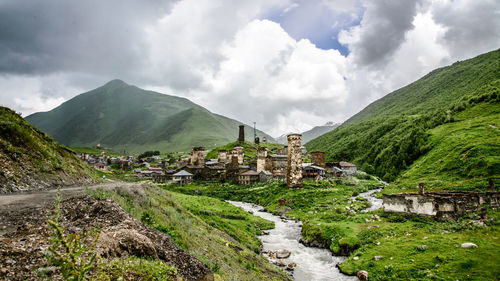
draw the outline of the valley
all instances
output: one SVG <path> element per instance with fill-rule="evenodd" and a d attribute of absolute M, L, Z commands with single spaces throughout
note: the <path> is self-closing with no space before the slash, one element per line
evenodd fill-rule
<path fill-rule="evenodd" d="M 332 124 L 317 127 L 307 133 L 315 136 L 310 141 L 300 134 L 288 134 L 286 145 L 277 143 L 268 134 L 207 110 L 186 99 L 143 90 L 115 79 L 101 87 L 74 97 L 51 111 L 36 113 L 25 118 L 5 107 L 0 107 L 0 242 L 0 278 L 7 280 L 113 280 L 389 280 L 499 280 L 500 216 L 498 186 L 500 182 L 500 49 L 431 72 L 419 80 L 376 101 L 338 127 Z"/>

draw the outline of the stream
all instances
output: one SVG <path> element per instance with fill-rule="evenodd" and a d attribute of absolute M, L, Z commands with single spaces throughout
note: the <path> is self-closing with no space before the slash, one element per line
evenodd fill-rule
<path fill-rule="evenodd" d="M 274 252 L 284 249 L 290 251 L 291 255 L 287 258 L 281 259 L 285 264 L 296 263 L 297 265 L 293 271 L 293 279 L 296 281 L 316 281 L 337 280 L 341 281 L 348 280 L 353 281 L 359 278 L 342 274 L 336 267 L 336 265 L 346 260 L 346 257 L 338 256 L 332 256 L 330 250 L 305 246 L 300 243 L 302 223 L 300 221 L 288 220 L 283 220 L 278 216 L 263 211 L 263 207 L 255 204 L 235 201 L 227 201 L 228 203 L 241 208 L 246 211 L 250 211 L 255 215 L 275 223 L 275 228 L 268 231 L 267 234 L 259 236 L 263 246 L 263 253 L 267 253 L 270 250 Z M 375 189 L 357 195 L 368 199 L 372 205 L 368 208 L 361 211 L 366 212 L 376 210 L 382 206 L 382 199 L 373 198 L 372 194 L 381 191 L 381 189 Z M 270 259 L 271 262 L 276 262 L 276 259 Z"/>

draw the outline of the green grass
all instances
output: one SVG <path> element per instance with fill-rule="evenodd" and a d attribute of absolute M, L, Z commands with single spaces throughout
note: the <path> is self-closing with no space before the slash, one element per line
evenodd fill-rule
<path fill-rule="evenodd" d="M 89 192 L 96 197 L 102 199 L 111 197 L 123 207 L 130 214 L 144 223 L 161 231 L 171 236 L 175 244 L 200 260 L 214 271 L 216 280 L 287 280 L 286 274 L 270 264 L 265 258 L 258 254 L 260 250 L 260 243 L 256 236 L 263 229 L 268 229 L 274 225 L 270 222 L 253 216 L 242 210 L 227 203 L 220 199 L 185 195 L 168 191 L 158 186 L 150 186 L 144 185 L 143 194 L 139 196 L 132 191 L 125 188 L 119 188 L 111 192 L 99 190 Z"/>
<path fill-rule="evenodd" d="M 245 187 L 234 185 L 215 183 L 197 183 L 181 187 L 169 186 L 170 190 L 187 194 L 199 194 L 203 197 L 208 196 L 256 203 L 262 205 L 271 213 L 287 207 L 291 209 L 287 214 L 292 218 L 301 220 L 303 224 L 302 234 L 305 241 L 317 241 L 325 244 L 333 253 L 350 255 L 347 261 L 340 266 L 343 272 L 354 275 L 361 270 L 369 271 L 370 280 L 497 280 L 500 276 L 500 269 L 497 265 L 500 261 L 500 253 L 498 249 L 500 245 L 500 210 L 488 210 L 488 216 L 495 220 L 485 220 L 486 226 L 481 227 L 473 223 L 479 214 L 471 214 L 457 221 L 441 221 L 428 218 L 385 213 L 381 210 L 368 213 L 350 212 L 346 207 L 352 210 L 360 210 L 368 206 L 367 202 L 358 198 L 354 203 L 350 197 L 380 185 L 373 179 L 366 179 L 365 175 L 358 178 L 344 179 L 343 183 L 331 182 L 317 183 L 306 181 L 303 190 L 291 190 L 279 181 Z M 476 243 L 479 247 L 475 249 L 462 249 L 460 245 L 466 242 Z M 384 256 L 380 261 L 374 261 L 373 256 Z M 373 219 L 373 215 L 379 215 L 380 221 Z M 357 256 L 360 260 L 353 260 Z"/>
<path fill-rule="evenodd" d="M 428 190 L 471 190 L 484 191 L 489 189 L 488 180 L 493 179 L 497 186 L 500 182 L 500 103 L 482 103 L 454 115 L 454 122 L 443 124 L 429 131 L 430 135 L 429 140 L 433 149 L 421 157 L 405 171 L 401 175 L 385 192 L 406 192 L 411 190 L 415 191 L 419 182 L 424 182 Z"/>
<path fill-rule="evenodd" d="M 169 264 L 156 260 L 147 259 L 145 258 L 130 257 L 126 259 L 118 259 L 102 265 L 97 275 L 98 280 L 135 280 L 158 281 L 169 281 L 178 280 L 178 277 L 176 268 Z"/>
<path fill-rule="evenodd" d="M 0 107 L 0 186 L 5 187 L 13 183 L 24 183 L 26 177 L 37 178 L 44 178 L 42 180 L 63 178 L 67 180 L 86 177 L 95 178 L 95 176 L 87 166 L 81 161 L 77 159 L 72 151 L 66 147 L 59 145 L 48 136 L 28 123 L 23 118 L 13 111 L 4 107 Z"/>

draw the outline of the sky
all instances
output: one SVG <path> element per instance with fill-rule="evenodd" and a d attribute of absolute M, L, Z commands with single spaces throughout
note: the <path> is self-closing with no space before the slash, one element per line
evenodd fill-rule
<path fill-rule="evenodd" d="M 411 1 L 389 0 L 168 0 L 94 0 L 78 1 L 56 0 L 0 0 L 0 105 L 10 107 L 26 116 L 37 111 L 48 111 L 79 94 L 96 88 L 113 79 L 119 79 L 142 88 L 187 98 L 213 112 L 250 124 L 257 121 L 257 127 L 274 136 L 292 132 L 302 132 L 329 121 L 342 122 L 375 100 L 416 80 L 434 69 L 500 48 L 500 0 L 423 0 Z"/>

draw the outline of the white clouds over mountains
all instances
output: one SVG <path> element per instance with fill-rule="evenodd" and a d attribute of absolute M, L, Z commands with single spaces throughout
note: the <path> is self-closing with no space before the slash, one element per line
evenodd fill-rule
<path fill-rule="evenodd" d="M 339 19 L 351 22 L 354 16 L 342 17 L 339 13 L 362 13 L 359 25 L 345 27 L 340 33 L 339 40 L 348 47 L 350 53 L 346 57 L 336 50 L 319 49 L 308 39 L 295 39 L 278 23 L 262 18 L 270 10 L 292 13 L 301 12 L 301 1 L 269 0 L 225 1 L 221 0 L 205 1 L 184 0 L 176 2 L 153 1 L 150 7 L 139 1 L 112 1 L 80 2 L 76 8 L 64 1 L 46 1 L 42 7 L 13 1 L 0 5 L 0 34 L 0 103 L 27 113 L 47 109 L 82 92 L 96 87 L 114 78 L 119 78 L 141 87 L 189 98 L 214 112 L 249 123 L 256 121 L 259 127 L 273 135 L 291 131 L 302 131 L 327 121 L 341 122 L 375 99 L 418 78 L 434 68 L 500 47 L 500 5 L 495 1 L 452 0 L 420 1 L 366 1 L 352 5 L 344 1 L 326 0 L 317 2 Z"/>

